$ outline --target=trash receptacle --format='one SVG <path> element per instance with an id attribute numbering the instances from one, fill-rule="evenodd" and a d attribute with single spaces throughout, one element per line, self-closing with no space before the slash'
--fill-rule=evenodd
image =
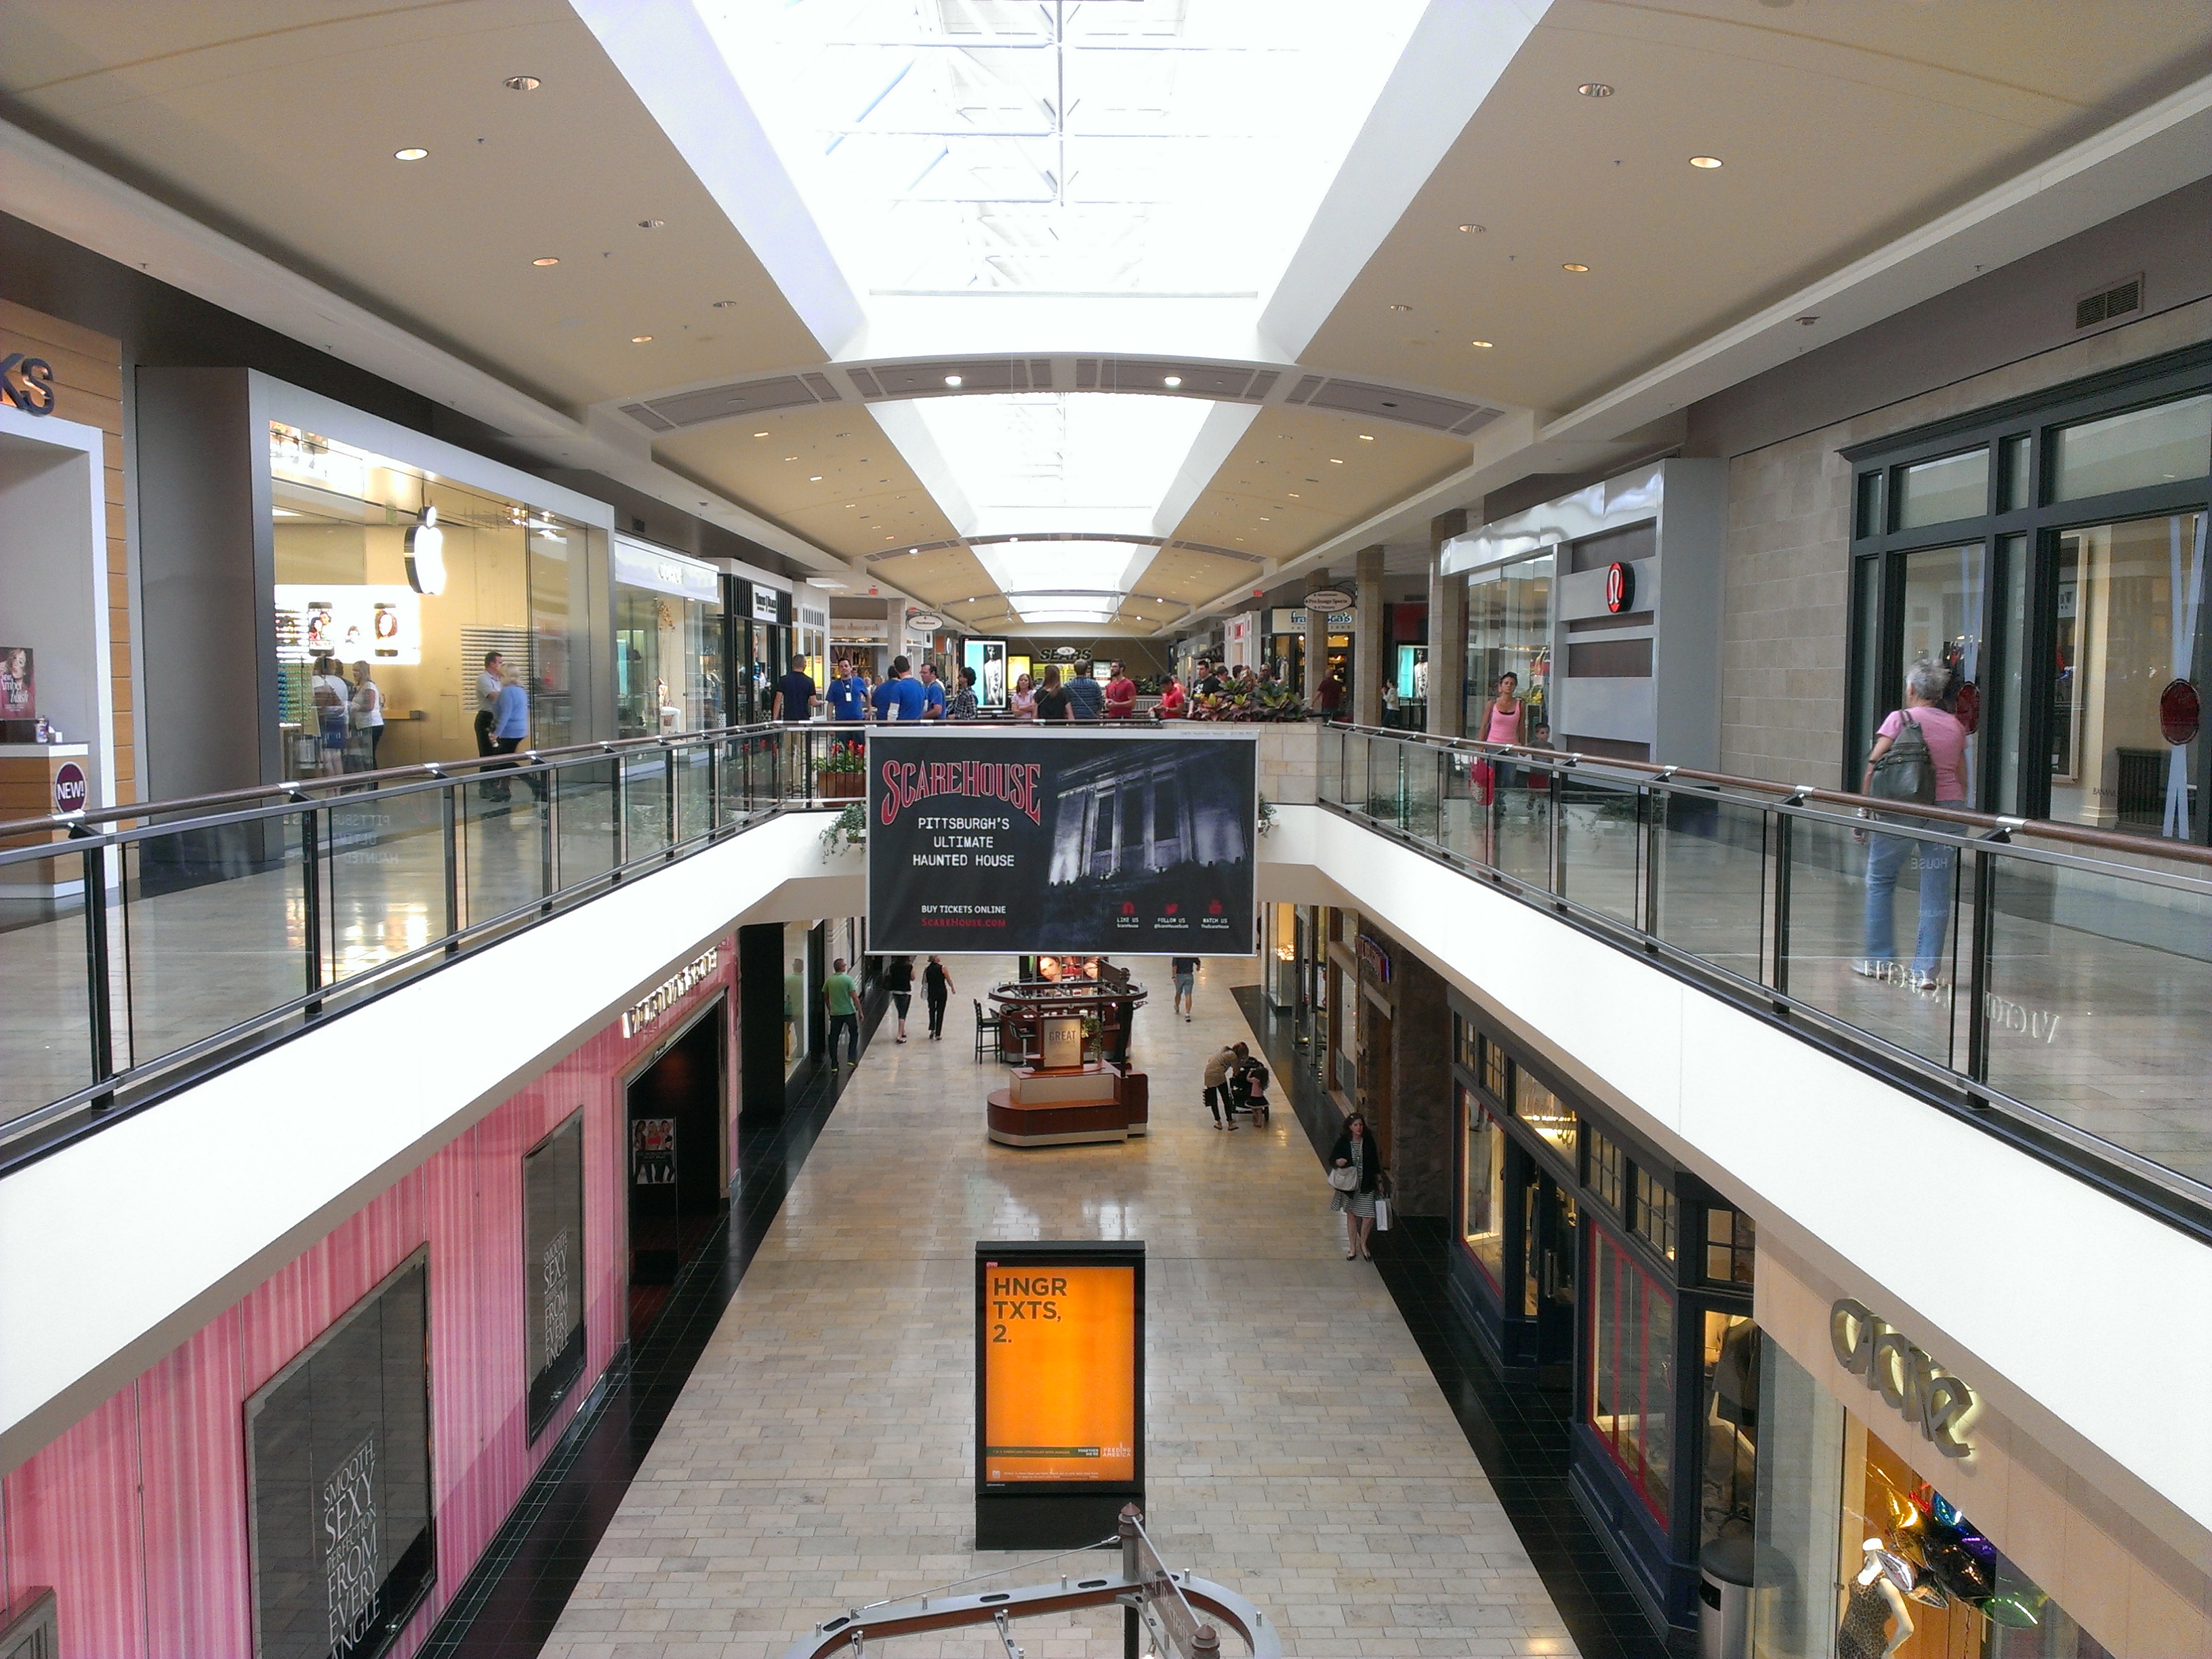
<path id="1" fill-rule="evenodd" d="M 1717 1539 L 1701 1552 L 1699 1599 L 1699 1659 L 1749 1659 L 1751 1652 L 1750 1614 L 1753 1577 L 1753 1551 L 1750 1539 L 1738 1536 Z"/>

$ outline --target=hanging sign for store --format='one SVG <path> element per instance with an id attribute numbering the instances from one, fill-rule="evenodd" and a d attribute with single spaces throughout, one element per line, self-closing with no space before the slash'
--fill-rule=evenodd
<path id="1" fill-rule="evenodd" d="M 687 994 L 715 972 L 719 963 L 719 946 L 711 946 L 623 1012 L 621 1021 L 623 1037 L 631 1038 L 659 1020 Z"/>
<path id="2" fill-rule="evenodd" d="M 13 352 L 0 358 L 0 400 L 33 416 L 51 416 L 58 404 L 52 368 L 46 360 Z"/>
<path id="3" fill-rule="evenodd" d="M 945 626 L 944 619 L 936 614 L 923 611 L 916 610 L 907 612 L 906 624 L 908 634 L 918 636 L 928 635 Z"/>
<path id="4" fill-rule="evenodd" d="M 1632 609 L 1635 589 L 1635 574 L 1632 566 L 1623 562 L 1614 562 L 1608 567 L 1606 578 L 1605 599 L 1607 612 L 1618 614 Z"/>
<path id="5" fill-rule="evenodd" d="M 406 531 L 404 538 L 404 565 L 409 584 L 416 592 L 434 596 L 442 593 L 447 578 L 442 550 L 444 532 L 438 526 L 437 509 L 434 504 L 424 507 L 421 521 Z"/>
<path id="6" fill-rule="evenodd" d="M 781 612 L 778 590 L 755 583 L 751 590 L 752 618 L 757 622 L 775 624 L 781 622 Z"/>
<path id="7" fill-rule="evenodd" d="M 1363 933 L 1357 937 L 1356 946 L 1358 957 L 1381 984 L 1389 985 L 1391 980 L 1392 965 L 1390 956 L 1376 940 Z"/>
<path id="8" fill-rule="evenodd" d="M 1830 1327 L 1832 1352 L 1838 1362 L 1914 1425 L 1947 1457 L 1966 1458 L 1974 1449 L 1967 1434 L 1978 1413 L 1979 1399 L 1969 1384 L 1950 1374 L 1903 1335 L 1856 1300 L 1843 1298 L 1832 1304 Z"/>
<path id="9" fill-rule="evenodd" d="M 976 1389 L 975 1479 L 979 1548 L 1071 1547 L 1111 1535 L 1121 1504 L 1143 1502 L 1144 1247 L 1141 1243 L 977 1242 L 975 1248 Z"/>
<path id="10" fill-rule="evenodd" d="M 1323 588 L 1308 592 L 1302 603 L 1302 607 L 1310 612 L 1317 606 L 1328 613 L 1353 606 L 1356 601 L 1353 595 L 1341 589 Z"/>

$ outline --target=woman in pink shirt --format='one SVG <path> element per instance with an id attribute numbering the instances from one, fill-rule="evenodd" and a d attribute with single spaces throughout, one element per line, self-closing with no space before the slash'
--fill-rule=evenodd
<path id="1" fill-rule="evenodd" d="M 1854 971 L 1869 979 L 1900 979 L 1915 990 L 1939 990 L 1952 902 L 1955 848 L 1877 833 L 1869 837 L 1863 958 L 1853 963 Z M 1930 753 L 1936 776 L 1936 805 L 1959 808 L 1967 804 L 1966 730 L 1959 720 L 1939 705 L 1952 676 L 1943 665 L 1925 658 L 1913 665 L 1907 676 L 1906 707 L 1890 714 L 1881 726 L 1862 780 L 1862 793 L 1871 794 L 1876 762 L 1889 751 L 1908 721 L 1917 727 Z M 1913 959 L 1909 971 L 1900 973 L 1894 958 L 1894 894 L 1899 878 L 1917 850 L 1920 876 L 1919 913 Z"/>
<path id="2" fill-rule="evenodd" d="M 1487 708 L 1482 738 L 1487 743 L 1518 745 L 1525 744 L 1522 733 L 1527 706 L 1517 696 L 1517 674 L 1509 672 L 1499 676 L 1495 685 L 1495 697 Z M 1494 788 L 1502 802 L 1502 792 L 1514 784 L 1515 769 L 1502 758 L 1493 764 Z"/>

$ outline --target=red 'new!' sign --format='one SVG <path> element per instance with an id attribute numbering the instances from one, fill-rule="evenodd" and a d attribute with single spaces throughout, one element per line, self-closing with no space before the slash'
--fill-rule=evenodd
<path id="1" fill-rule="evenodd" d="M 52 784 L 55 809 L 58 814 L 83 810 L 87 806 L 88 791 L 86 775 L 82 768 L 73 762 L 63 764 L 54 774 Z"/>

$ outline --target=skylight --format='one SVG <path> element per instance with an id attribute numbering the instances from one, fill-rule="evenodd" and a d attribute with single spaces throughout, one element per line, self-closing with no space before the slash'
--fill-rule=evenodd
<path id="1" fill-rule="evenodd" d="M 1158 552 L 1151 544 L 1070 539 L 982 543 L 972 547 L 975 556 L 1024 621 L 1105 622 L 1111 619 Z"/>
<path id="2" fill-rule="evenodd" d="M 955 526 L 969 537 L 1062 532 L 1148 535 L 1157 533 L 1156 517 L 1211 407 L 1197 399 L 1115 393 L 1019 393 L 914 400 L 907 405 L 958 484 L 969 509 Z M 903 424 L 893 420 L 886 425 L 896 441 Z"/>
<path id="3" fill-rule="evenodd" d="M 1212 299 L 1256 308 L 1279 278 L 1419 21 L 1425 0 L 693 0 L 865 309 L 876 299 L 1030 295 Z"/>

